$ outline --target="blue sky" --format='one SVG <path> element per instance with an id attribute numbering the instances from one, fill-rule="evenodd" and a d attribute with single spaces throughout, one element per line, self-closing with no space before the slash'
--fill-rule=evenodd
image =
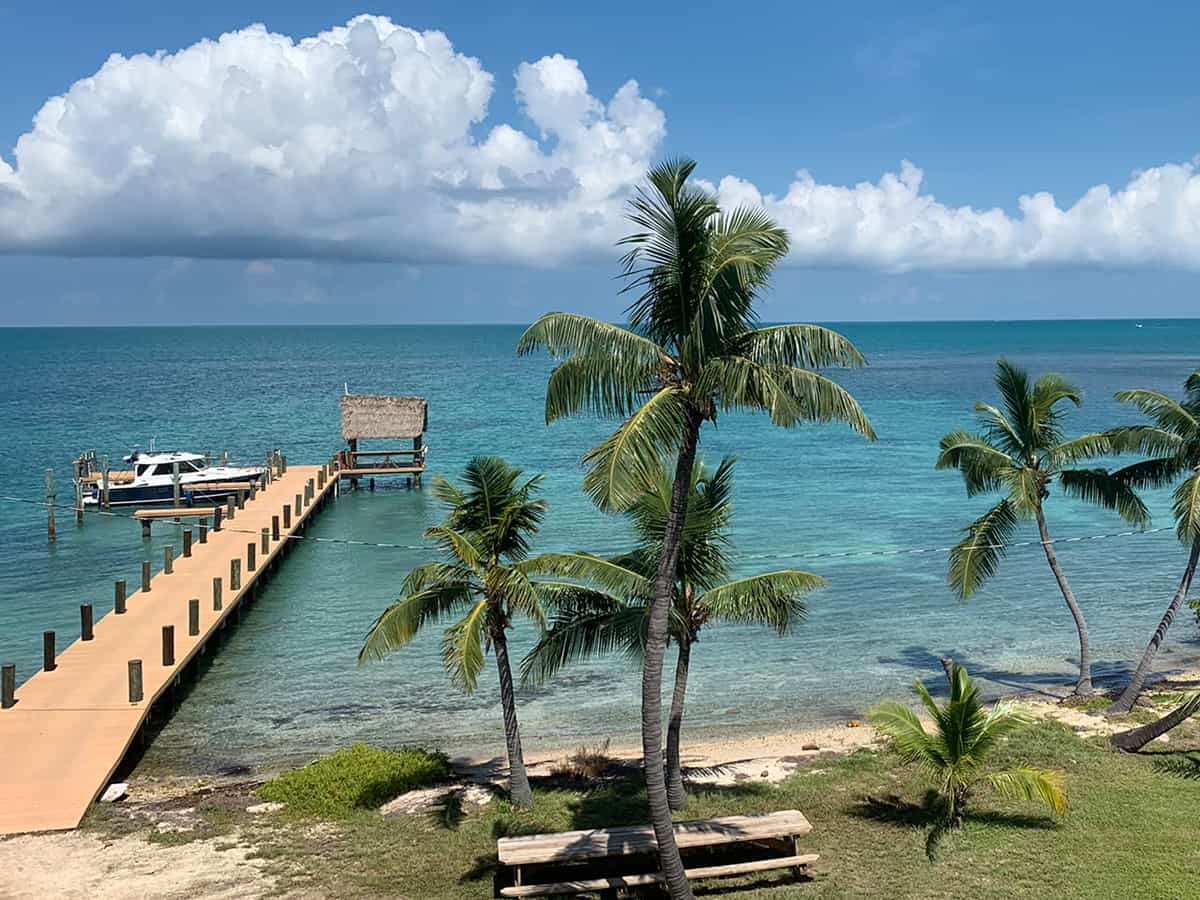
<path id="1" fill-rule="evenodd" d="M 1194 47 L 1200 16 L 1195 4 L 906 4 L 756 4 L 740 19 L 725 4 L 315 4 L 285 3 L 0 5 L 0 324 L 382 321 L 526 321 L 549 307 L 618 315 L 614 280 L 621 202 L 644 165 L 670 153 L 694 156 L 723 203 L 762 202 L 792 233 L 795 250 L 768 301 L 768 317 L 817 320 L 1192 315 L 1200 277 L 1200 181 L 1191 164 L 1200 150 Z M 258 21 L 268 30 L 195 46 Z M 158 50 L 179 55 L 130 63 L 129 57 Z M 343 26 L 364 12 L 385 18 Z"/>

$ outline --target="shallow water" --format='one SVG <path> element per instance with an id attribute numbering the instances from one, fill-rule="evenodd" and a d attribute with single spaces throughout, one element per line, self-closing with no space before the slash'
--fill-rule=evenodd
<path id="1" fill-rule="evenodd" d="M 873 446 L 839 426 L 774 429 L 765 418 L 727 417 L 703 435 L 704 456 L 738 455 L 734 552 L 740 574 L 794 566 L 824 575 L 830 586 L 811 597 L 809 620 L 784 639 L 748 626 L 708 629 L 694 655 L 687 727 L 694 734 L 797 728 L 860 713 L 879 697 L 903 695 L 914 677 L 939 677 L 939 656 L 950 652 L 996 691 L 1035 688 L 1068 680 L 1076 645 L 1071 622 L 1038 546 L 1015 547 L 996 578 L 970 603 L 957 602 L 945 586 L 945 552 L 899 553 L 948 546 L 988 500 L 966 500 L 956 474 L 933 471 L 937 440 L 945 431 L 971 425 L 974 400 L 991 397 L 994 359 L 1004 353 L 1034 371 L 1059 370 L 1077 380 L 1088 397 L 1068 426 L 1076 433 L 1132 420 L 1111 393 L 1134 385 L 1175 393 L 1197 362 L 1200 321 L 1097 322 L 844 324 L 871 362 L 867 370 L 836 374 L 862 402 L 881 437 Z M 519 328 L 503 326 L 447 327 L 100 329 L 0 330 L 0 492 L 9 499 L 0 504 L 0 653 L 26 678 L 40 662 L 40 631 L 55 627 L 61 644 L 77 636 L 79 602 L 110 608 L 112 578 L 136 578 L 143 557 L 158 561 L 177 533 L 158 527 L 148 552 L 135 522 L 91 514 L 81 530 L 60 510 L 58 543 L 47 546 L 40 500 L 45 467 L 53 465 L 67 503 L 70 458 L 92 447 L 116 461 L 134 443 L 220 452 L 252 462 L 277 445 L 296 463 L 323 460 L 338 447 L 338 396 L 346 382 L 354 392 L 420 393 L 430 399 L 430 469 L 453 477 L 473 453 L 496 453 L 545 474 L 551 508 L 538 548 L 612 551 L 628 544 L 621 522 L 596 513 L 580 490 L 579 456 L 612 426 L 592 420 L 543 425 L 542 400 L 549 361 L 514 356 Z M 458 750 L 498 748 L 499 712 L 490 668 L 472 698 L 455 692 L 442 677 L 436 632 L 382 663 L 359 667 L 354 657 L 363 634 L 411 566 L 430 557 L 427 550 L 306 543 L 293 552 L 154 743 L 149 759 L 174 769 L 266 764 L 303 758 L 353 740 L 430 743 Z M 1118 678 L 1149 636 L 1177 581 L 1185 555 L 1170 532 L 1063 543 L 1058 552 L 1091 624 L 1098 681 Z M 634 737 L 638 713 L 636 673 L 616 658 L 569 670 L 551 686 L 521 696 L 522 727 L 531 745 L 561 745 L 597 736 Z M 421 530 L 441 515 L 428 492 L 383 488 L 344 496 L 316 519 L 310 535 L 422 547 Z M 1051 531 L 1062 538 L 1126 531 L 1117 517 L 1055 496 L 1048 509 Z M 1180 665 L 1200 654 L 1192 617 L 1180 616 L 1162 656 L 1164 666 Z M 1157 527 L 1171 525 L 1169 496 L 1150 497 Z M 524 626 L 514 638 L 518 655 L 533 633 Z"/>

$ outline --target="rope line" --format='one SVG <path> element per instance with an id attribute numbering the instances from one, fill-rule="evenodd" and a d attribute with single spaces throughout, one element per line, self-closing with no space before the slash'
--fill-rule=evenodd
<path id="1" fill-rule="evenodd" d="M 742 560 L 813 559 L 839 559 L 949 553 L 955 548 L 951 546 L 895 548 L 868 548 L 844 551 L 798 551 L 775 553 L 735 553 L 734 558 Z M 990 549 L 1006 549 L 1063 544 L 1157 534 L 1174 531 L 1172 525 L 1141 530 L 1129 530 L 1058 538 L 1017 541 L 1006 544 L 979 545 Z M 284 540 L 309 541 L 315 543 L 397 550 L 430 550 L 429 544 L 415 545 L 291 534 L 280 536 Z M 51 505 L 47 501 L 0 495 L 0 502 L 22 503 L 47 508 Z M 87 511 L 91 514 L 135 521 L 134 515 L 94 508 Z M 222 522 L 221 530 L 258 536 L 262 532 L 258 530 L 235 527 L 227 519 Z M 165 519 L 155 520 L 157 524 L 183 528 L 183 523 Z M 74 512 L 77 508 L 72 504 L 55 503 L 54 508 Z M 619 550 L 594 555 L 601 556 L 619 555 L 629 550 Z"/>

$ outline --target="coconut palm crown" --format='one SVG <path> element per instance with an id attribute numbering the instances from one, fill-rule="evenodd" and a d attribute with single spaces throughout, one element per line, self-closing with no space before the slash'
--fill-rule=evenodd
<path id="1" fill-rule="evenodd" d="M 449 508 L 444 522 L 424 532 L 442 552 L 444 560 L 416 566 L 402 583 L 403 597 L 385 609 L 368 631 L 359 654 L 359 662 L 380 658 L 409 644 L 425 626 L 449 619 L 442 641 L 442 660 L 452 682 L 469 694 L 474 691 L 488 650 L 494 653 L 498 670 L 513 802 L 529 806 L 532 797 L 524 764 L 506 634 L 515 615 L 523 615 L 543 627 L 545 619 L 541 598 L 543 587 L 526 574 L 531 538 L 536 533 L 547 509 L 545 501 L 535 497 L 541 477 L 524 478 L 522 470 L 494 457 L 476 457 L 465 468 L 462 488 L 442 478 L 434 479 L 433 494 Z"/>
<path id="2" fill-rule="evenodd" d="M 1046 374 L 1032 384 L 1026 371 L 1002 358 L 997 364 L 995 382 L 1002 399 L 1001 408 L 982 402 L 976 404 L 982 428 L 980 432 L 955 431 L 941 438 L 937 469 L 956 469 L 961 473 L 968 496 L 1000 492 L 1002 499 L 965 529 L 967 535 L 950 551 L 948 582 L 963 599 L 971 597 L 997 570 L 1022 520 L 1036 520 L 1044 553 L 1077 628 L 1080 647 L 1080 662 L 1076 693 L 1091 693 L 1090 652 L 1086 621 L 1057 558 L 1043 510 L 1054 483 L 1064 495 L 1116 511 L 1124 520 L 1141 527 L 1149 522 L 1149 512 L 1128 480 L 1100 467 L 1076 468 L 1071 464 L 1111 452 L 1110 437 L 1095 433 L 1067 440 L 1063 432 L 1064 404 L 1080 405 L 1083 394 L 1060 374 Z"/>
<path id="3" fill-rule="evenodd" d="M 1178 540 L 1189 548 L 1189 556 L 1177 590 L 1137 665 L 1129 683 L 1109 711 L 1126 712 L 1131 709 L 1143 685 L 1157 651 L 1190 589 L 1200 556 L 1200 368 L 1185 380 L 1183 400 L 1177 400 L 1157 391 L 1129 390 L 1118 392 L 1115 399 L 1136 406 L 1151 422 L 1111 429 L 1107 434 L 1115 453 L 1144 453 L 1148 458 L 1115 471 L 1114 475 L 1134 488 L 1160 488 L 1176 484 L 1173 494 L 1173 510 Z"/>
<path id="4" fill-rule="evenodd" d="M 686 804 L 680 761 L 680 738 L 691 655 L 702 629 L 712 622 L 765 625 L 782 636 L 806 615 L 805 595 L 825 584 L 819 576 L 799 570 L 784 570 L 729 580 L 731 566 L 727 554 L 734 459 L 729 456 L 712 472 L 699 462 L 693 470 L 677 568 L 669 637 L 677 647 L 675 682 L 667 733 L 666 760 L 668 795 L 673 810 Z M 535 562 L 549 573 L 597 586 L 564 591 L 553 599 L 552 625 L 521 663 L 522 680 L 542 684 L 568 664 L 608 652 L 619 652 L 640 663 L 644 649 L 654 577 L 662 545 L 673 485 L 669 471 L 664 466 L 652 487 L 627 512 L 638 545 L 629 553 L 607 559 L 584 553 L 543 555 Z"/>
<path id="5" fill-rule="evenodd" d="M 872 710 L 868 717 L 872 724 L 890 739 L 892 747 L 906 763 L 919 765 L 935 786 L 942 801 L 944 816 L 943 827 L 956 827 L 961 824 L 972 788 L 984 782 L 1002 796 L 1041 802 L 1058 815 L 1066 811 L 1067 799 L 1061 773 L 1028 767 L 1017 767 L 995 772 L 985 771 L 987 757 L 1006 736 L 1030 721 L 1007 700 L 1000 701 L 989 710 L 984 707 L 978 689 L 961 666 L 953 664 L 949 672 L 950 698 L 940 707 L 919 679 L 913 684 L 926 713 L 932 720 L 933 728 L 928 732 L 917 714 L 898 702 L 885 702 Z M 939 829 L 935 828 L 927 847 L 931 854 Z"/>

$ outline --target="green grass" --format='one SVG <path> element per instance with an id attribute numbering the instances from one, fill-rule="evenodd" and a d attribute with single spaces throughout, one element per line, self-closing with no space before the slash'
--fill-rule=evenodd
<path id="1" fill-rule="evenodd" d="M 446 756 L 417 749 L 390 751 L 360 743 L 325 756 L 301 769 L 286 773 L 264 784 L 258 794 L 265 800 L 283 802 L 291 812 L 329 817 L 343 817 L 358 809 L 373 809 L 402 793 L 448 779 L 452 773 Z"/>
<path id="2" fill-rule="evenodd" d="M 974 797 L 964 827 L 943 840 L 937 863 L 930 863 L 923 852 L 928 823 L 921 806 L 928 788 L 918 772 L 900 765 L 892 754 L 861 752 L 841 760 L 818 760 L 814 774 L 801 772 L 779 785 L 748 784 L 693 792 L 686 819 L 798 808 L 815 826 L 803 846 L 822 855 L 809 882 L 794 882 L 787 873 L 706 884 L 715 889 L 738 886 L 738 900 L 812 900 L 847 897 L 931 898 L 1147 898 L 1200 896 L 1200 845 L 1195 836 L 1200 805 L 1200 780 L 1178 777 L 1161 770 L 1164 758 L 1184 759 L 1185 753 L 1130 755 L 1114 752 L 1100 739 L 1083 740 L 1061 724 L 1039 723 L 1013 736 L 995 756 L 997 767 L 1018 762 L 1065 771 L 1071 806 L 1064 817 L 1054 818 L 1035 805 L 1003 800 L 982 791 Z M 363 810 L 341 817 L 333 834 L 284 826 L 253 836 L 262 853 L 285 881 L 350 897 L 386 896 L 428 900 L 482 900 L 491 896 L 497 836 L 647 822 L 644 792 L 635 779 L 588 790 L 538 789 L 533 810 L 517 810 L 504 801 L 457 817 L 427 816 L 385 818 Z M 1189 724 L 1170 745 L 1181 752 L 1200 749 L 1200 728 Z"/>

